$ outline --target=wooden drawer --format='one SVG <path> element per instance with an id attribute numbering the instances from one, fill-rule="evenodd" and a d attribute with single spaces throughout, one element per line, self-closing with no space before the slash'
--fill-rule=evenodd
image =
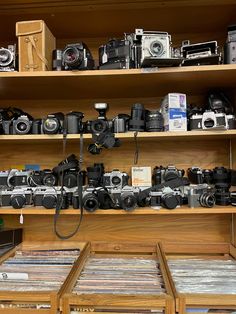
<path id="1" fill-rule="evenodd" d="M 142 310 L 159 311 L 174 314 L 174 301 L 167 274 L 165 272 L 165 268 L 162 261 L 159 246 L 154 244 L 150 245 L 130 243 L 108 243 L 101 242 L 88 244 L 86 248 L 82 253 L 80 257 L 81 264 L 76 271 L 76 275 L 68 286 L 67 292 L 62 299 L 62 304 L 63 314 L 67 314 L 72 313 L 73 310 L 80 311 L 94 311 L 99 313 L 99 311 L 105 311 L 110 313 L 114 313 L 122 311 L 131 313 L 138 310 L 142 314 Z M 80 294 L 73 293 L 73 290 L 84 268 L 94 258 L 96 260 L 100 258 L 115 258 L 113 259 L 124 258 L 132 264 L 131 258 L 140 258 L 146 260 L 150 260 L 159 261 L 159 267 L 163 282 L 165 291 L 164 293 L 160 295 L 144 293 L 136 294 L 132 292 L 125 294 L 118 292 L 117 293 L 105 292 L 95 293 L 91 294 L 87 292 L 83 292 Z M 117 280 L 113 281 L 116 286 Z"/>
<path id="2" fill-rule="evenodd" d="M 205 312 L 204 308 L 205 309 L 217 310 L 218 309 L 236 309 L 236 294 L 225 294 L 199 293 L 182 293 L 178 292 L 169 265 L 168 267 L 168 262 L 175 260 L 186 259 L 193 259 L 216 260 L 216 261 L 223 260 L 230 260 L 228 259 L 236 260 L 236 248 L 232 245 L 227 243 L 219 244 L 198 244 L 194 243 L 185 244 L 169 243 L 160 244 L 161 253 L 163 258 L 163 262 L 165 266 L 176 302 L 176 311 L 181 314 L 186 313 L 187 309 L 192 309 L 190 312 L 194 311 L 193 309 L 199 309 L 195 311 L 199 313 L 200 308 Z"/>
<path id="3" fill-rule="evenodd" d="M 59 305 L 60 298 L 69 283 L 72 279 L 74 275 L 76 269 L 80 263 L 80 255 L 79 255 L 68 274 L 62 285 L 59 290 L 53 291 L 12 291 L 0 291 L 0 313 L 11 313 L 22 314 L 29 313 L 34 314 L 39 313 L 50 314 L 54 314 L 58 313 Z M 65 242 L 63 243 L 31 242 L 33 243 L 23 243 L 19 245 L 1 257 L 0 264 L 1 264 L 10 257 L 14 256 L 17 250 L 26 249 L 34 250 L 63 249 L 80 249 L 82 254 L 85 247 L 86 243 Z M 43 309 L 42 305 L 46 305 Z"/>

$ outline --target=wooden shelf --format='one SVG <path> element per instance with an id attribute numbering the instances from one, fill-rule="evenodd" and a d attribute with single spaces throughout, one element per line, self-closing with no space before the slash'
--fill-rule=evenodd
<path id="1" fill-rule="evenodd" d="M 93 99 L 122 98 L 137 97 L 162 97 L 166 94 L 172 91 L 182 92 L 188 94 L 201 93 L 205 93 L 211 88 L 235 88 L 236 74 L 236 65 L 212 65 L 210 66 L 199 66 L 185 67 L 141 69 L 115 70 L 74 71 L 69 71 L 55 72 L 51 71 L 39 72 L 14 72 L 0 73 L 0 97 L 3 99 L 23 99 L 79 99 L 88 98 Z M 58 87 L 63 86 L 63 88 Z"/>
<path id="2" fill-rule="evenodd" d="M 97 210 L 91 213 L 84 210 L 84 215 L 183 215 L 206 214 L 229 214 L 233 213 L 236 214 L 236 207 L 232 206 L 219 206 L 212 208 L 203 208 L 203 207 L 191 209 L 186 206 L 185 207 L 173 209 L 175 210 L 161 209 L 160 210 L 149 208 L 138 208 L 132 211 L 118 210 L 111 209 L 109 210 Z M 22 210 L 23 215 L 54 215 L 55 211 L 54 209 L 24 208 Z M 19 215 L 21 214 L 21 210 L 10 208 L 0 208 L 0 214 L 10 214 Z M 76 209 L 69 209 L 65 210 L 61 210 L 61 215 L 79 215 L 80 211 Z"/>
<path id="3" fill-rule="evenodd" d="M 227 139 L 236 138 L 236 129 L 232 130 L 210 131 L 198 131 L 176 132 L 139 132 L 137 137 L 141 140 L 145 139 L 145 141 L 149 139 L 159 141 L 165 140 L 166 141 L 173 141 L 173 137 L 175 140 L 182 140 L 186 141 L 195 140 L 221 139 Z M 56 135 L 46 135 L 42 134 L 38 135 L 34 134 L 35 135 L 29 134 L 31 135 L 0 135 L 0 141 L 9 142 L 14 142 L 14 141 L 18 142 L 22 141 L 33 142 L 41 143 L 50 141 L 55 142 L 63 140 L 63 135 L 60 134 Z M 134 137 L 134 132 L 128 132 L 126 133 L 118 133 L 114 136 L 123 140 L 132 140 Z M 67 141 L 79 141 L 80 135 L 78 134 L 68 134 L 67 137 Z M 84 134 L 83 136 L 84 140 L 92 140 L 92 134 Z"/>

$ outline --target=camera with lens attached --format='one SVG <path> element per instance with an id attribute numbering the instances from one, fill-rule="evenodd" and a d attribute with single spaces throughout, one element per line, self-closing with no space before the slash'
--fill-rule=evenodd
<path id="1" fill-rule="evenodd" d="M 60 209 L 67 209 L 69 206 L 69 200 L 66 191 L 61 192 L 61 188 L 59 187 L 40 187 L 35 189 L 34 194 L 33 200 L 34 206 L 42 206 L 47 209 L 51 209 L 56 208 L 56 207 L 59 201 L 60 204 Z"/>
<path id="2" fill-rule="evenodd" d="M 179 206 L 182 205 L 182 198 L 181 191 L 176 189 L 174 190 L 169 187 L 163 187 L 165 188 L 155 191 L 151 191 L 148 198 L 149 200 L 149 204 L 152 208 L 157 209 L 163 208 L 170 209 L 174 209 Z"/>
<path id="3" fill-rule="evenodd" d="M 190 125 L 189 123 L 190 130 L 196 130 L 200 129 L 204 130 L 213 129 L 234 129 L 235 127 L 235 116 L 230 114 L 231 115 L 227 115 L 224 113 L 215 113 L 214 111 L 210 111 L 206 110 L 203 114 L 196 114 L 191 116 L 190 119 Z"/>
<path id="4" fill-rule="evenodd" d="M 179 178 L 182 178 L 184 175 L 185 171 L 182 169 L 177 169 L 175 166 L 171 165 L 166 166 L 168 167 L 164 167 L 162 166 L 158 167 L 158 166 L 154 168 L 152 177 L 153 185 L 156 185 Z"/>
<path id="5" fill-rule="evenodd" d="M 112 201 L 110 196 L 107 190 L 102 187 L 96 187 L 98 188 L 90 187 L 86 187 L 83 192 L 82 199 L 83 208 L 91 213 L 99 208 L 103 209 L 107 209 L 112 208 Z"/>
<path id="6" fill-rule="evenodd" d="M 99 61 L 100 69 L 126 69 L 133 68 L 135 67 L 132 49 L 131 42 L 128 40 L 111 39 L 108 43 L 99 47 Z"/>
<path id="7" fill-rule="evenodd" d="M 204 183 L 209 184 L 213 184 L 213 174 L 212 170 L 206 169 L 202 169 L 198 167 L 192 166 L 194 167 L 189 168 L 187 172 L 188 176 L 188 177 L 190 181 L 191 182 L 195 184 L 202 184 Z"/>
<path id="8" fill-rule="evenodd" d="M 226 43 L 224 49 L 224 63 L 229 64 L 235 64 L 236 62 L 236 25 L 232 25 L 228 26 L 228 34 Z"/>
<path id="9" fill-rule="evenodd" d="M 16 71 L 17 69 L 17 60 L 16 49 L 16 45 L 8 45 L 8 47 L 6 48 L 1 47 L 0 50 L 0 72 L 7 72 Z"/>
<path id="10" fill-rule="evenodd" d="M 42 119 L 42 128 L 41 133 L 44 134 L 58 134 L 63 133 L 64 121 L 64 114 L 60 112 L 58 112 L 56 113 L 48 114 L 46 118 L 44 119 Z"/>
<path id="11" fill-rule="evenodd" d="M 103 186 L 107 188 L 116 188 L 121 189 L 128 184 L 129 177 L 127 173 L 121 172 L 117 169 L 115 169 L 110 172 L 103 175 Z"/>
<path id="12" fill-rule="evenodd" d="M 15 108 L 9 109 L 11 108 L 3 110 L 6 114 L 5 115 L 6 117 L 2 119 L 1 124 L 3 131 L 2 133 L 7 135 L 12 134 L 16 134 L 21 135 L 28 134 L 32 132 L 33 122 L 34 120 L 32 116 L 25 112 L 20 109 Z"/>
<path id="13" fill-rule="evenodd" d="M 28 170 L 21 170 L 13 169 L 8 172 L 7 183 L 7 185 L 10 187 L 16 187 L 25 186 L 25 187 L 29 185 L 29 179 L 32 173 L 32 171 Z"/>
<path id="14" fill-rule="evenodd" d="M 67 134 L 80 134 L 84 132 L 84 125 L 82 121 L 84 117 L 84 114 L 81 112 L 75 112 L 73 111 L 67 114 L 66 114 L 64 122 L 64 127 L 66 131 Z"/>
<path id="15" fill-rule="evenodd" d="M 58 50 L 54 50 L 53 55 L 53 62 L 54 66 L 53 69 L 56 70 L 90 70 L 94 69 L 94 61 L 91 53 L 86 44 L 82 43 L 78 43 L 74 44 L 68 44 L 62 51 Z"/>
<path id="16" fill-rule="evenodd" d="M 32 189 L 28 188 L 25 188 L 21 187 L 23 188 L 12 188 L 4 189 L 0 191 L 0 206 L 11 206 L 16 209 L 20 209 L 26 206 L 27 205 L 32 205 L 33 196 L 33 192 Z"/>
<path id="17" fill-rule="evenodd" d="M 130 116 L 126 114 L 119 114 L 112 120 L 113 124 L 113 132 L 116 133 L 124 133 L 128 131 L 129 129 L 129 124 Z"/>
<path id="18" fill-rule="evenodd" d="M 184 186 L 184 193 L 187 197 L 188 199 L 188 203 L 189 207 L 193 208 L 200 207 L 205 207 L 210 208 L 214 206 L 215 206 L 216 200 L 213 189 L 207 184 L 200 184 L 196 185 Z"/>
<path id="19" fill-rule="evenodd" d="M 113 202 L 113 208 L 117 209 L 120 208 L 125 210 L 128 211 L 134 210 L 138 205 L 138 196 L 140 192 L 140 188 L 126 185 L 127 186 L 125 186 L 121 188 L 113 188 L 109 189 L 109 191 L 111 198 Z"/>
<path id="20" fill-rule="evenodd" d="M 181 64 L 182 60 L 178 51 L 172 48 L 171 37 L 167 32 L 151 31 L 145 31 L 142 29 L 135 29 L 135 32 L 130 34 L 125 34 L 125 39 L 130 41 L 133 52 L 133 57 L 135 64 L 135 68 L 146 67 L 150 67 L 159 66 L 157 67 L 166 66 L 178 66 Z"/>
<path id="21" fill-rule="evenodd" d="M 56 186 L 58 182 L 58 180 L 57 176 L 52 170 L 48 169 L 44 169 L 44 170 L 37 171 L 33 171 L 29 177 L 28 180 L 29 185 L 33 187 L 42 186 Z"/>

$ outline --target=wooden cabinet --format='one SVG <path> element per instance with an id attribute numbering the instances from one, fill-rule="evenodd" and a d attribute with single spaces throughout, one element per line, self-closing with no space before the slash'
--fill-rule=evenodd
<path id="1" fill-rule="evenodd" d="M 138 0 L 132 1 L 84 0 L 57 1 L 43 0 L 0 1 L 0 24 L 1 30 L 0 41 L 2 46 L 15 41 L 15 23 L 20 20 L 43 19 L 57 39 L 57 47 L 63 47 L 67 43 L 82 41 L 88 44 L 97 62 L 98 56 L 98 47 L 112 37 L 122 37 L 124 32 L 133 32 L 136 27 L 141 27 L 147 30 L 157 30 L 168 31 L 172 36 L 173 45 L 180 45 L 182 40 L 189 39 L 193 42 L 217 40 L 222 47 L 226 38 L 227 26 L 235 22 L 236 0 Z M 35 118 L 43 116 L 51 112 L 76 110 L 84 112 L 86 119 L 95 118 L 97 114 L 93 107 L 94 102 L 105 101 L 110 104 L 109 118 L 120 112 L 129 113 L 131 105 L 136 102 L 140 102 L 150 109 L 159 108 L 161 99 L 167 92 L 177 92 L 186 93 L 188 102 L 202 105 L 207 91 L 212 88 L 224 88 L 234 97 L 235 93 L 236 65 L 215 65 L 211 66 L 164 68 L 150 71 L 141 69 L 100 71 L 66 72 L 0 73 L 0 106 L 14 106 L 19 107 L 32 114 Z M 231 206 L 225 207 L 218 207 L 210 209 L 201 208 L 191 209 L 186 207 L 170 211 L 162 209 L 158 211 L 148 208 L 137 209 L 130 213 L 112 210 L 99 210 L 91 214 L 86 213 L 80 230 L 72 240 L 89 241 L 127 241 L 150 242 L 164 241 L 208 243 L 236 242 L 236 208 Z M 138 166 L 150 166 L 174 164 L 179 168 L 186 169 L 194 164 L 204 168 L 212 168 L 216 166 L 236 167 L 236 130 L 219 132 L 138 133 L 140 153 Z M 1 149 L 0 153 L 1 169 L 5 169 L 23 164 L 39 164 L 43 167 L 54 167 L 63 157 L 62 135 L 49 136 L 45 135 L 8 136 L 0 135 Z M 103 162 L 108 172 L 114 168 L 129 172 L 134 161 L 134 145 L 133 132 L 119 135 L 122 141 L 122 147 L 103 151 L 100 155 L 94 156 L 85 151 L 84 167 L 95 162 Z M 59 241 L 53 231 L 53 210 L 46 210 L 35 208 L 26 208 L 22 210 L 24 218 L 24 241 Z M 68 232 L 74 228 L 79 217 L 77 210 L 69 209 L 62 212 L 59 224 L 61 231 Z M 0 208 L 0 214 L 8 227 L 19 226 L 20 210 Z M 79 154 L 79 135 L 69 135 L 65 152 Z M 91 135 L 85 135 L 85 145 L 91 142 Z"/>

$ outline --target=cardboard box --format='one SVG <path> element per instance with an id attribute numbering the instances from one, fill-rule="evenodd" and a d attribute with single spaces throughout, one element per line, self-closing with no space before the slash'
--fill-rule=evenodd
<path id="1" fill-rule="evenodd" d="M 55 38 L 50 31 L 43 20 L 35 20 L 33 21 L 22 21 L 16 23 L 16 35 L 18 38 L 19 67 L 19 71 L 41 71 L 52 70 L 52 53 L 56 46 L 56 42 Z"/>
<path id="2" fill-rule="evenodd" d="M 168 93 L 170 94 L 166 95 L 161 104 L 161 112 L 163 116 L 164 120 L 164 131 L 187 131 L 187 107 L 186 96 L 185 94 L 175 93 Z"/>
<path id="3" fill-rule="evenodd" d="M 132 186 L 141 187 L 151 187 L 152 185 L 152 178 L 151 167 L 132 167 Z"/>

